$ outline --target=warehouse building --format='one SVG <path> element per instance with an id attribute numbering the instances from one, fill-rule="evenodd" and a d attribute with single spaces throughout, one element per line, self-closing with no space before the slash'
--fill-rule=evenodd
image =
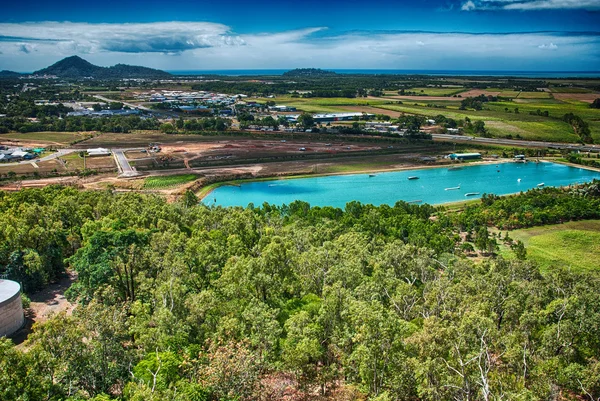
<path id="1" fill-rule="evenodd" d="M 479 153 L 455 153 L 448 155 L 448 157 L 453 160 L 470 160 L 481 159 L 481 154 Z"/>

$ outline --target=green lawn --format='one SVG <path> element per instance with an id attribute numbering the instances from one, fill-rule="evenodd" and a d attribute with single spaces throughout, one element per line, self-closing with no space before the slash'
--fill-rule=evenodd
<path id="1" fill-rule="evenodd" d="M 523 241 L 527 249 L 528 258 L 537 262 L 543 271 L 547 271 L 557 267 L 563 267 L 578 270 L 600 270 L 599 258 L 600 254 L 600 220 L 586 220 L 588 221 L 570 222 L 563 224 L 538 227 L 509 232 L 510 237 Z M 501 252 L 510 257 L 511 252 L 504 247 Z"/>
<path id="2" fill-rule="evenodd" d="M 163 189 L 172 187 L 190 182 L 196 180 L 199 176 L 192 174 L 186 174 L 182 175 L 162 176 L 149 177 L 144 180 L 143 189 Z"/>

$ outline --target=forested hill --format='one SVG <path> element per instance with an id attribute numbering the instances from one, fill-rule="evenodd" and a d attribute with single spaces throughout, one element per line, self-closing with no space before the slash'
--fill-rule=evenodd
<path id="1" fill-rule="evenodd" d="M 7 70 L 3 70 L 1 71 L 0 72 L 0 78 L 14 78 L 23 75 L 17 72 Z"/>
<path id="2" fill-rule="evenodd" d="M 72 56 L 63 59 L 48 67 L 34 72 L 33 75 L 54 75 L 63 78 L 77 78 L 92 77 L 98 79 L 140 78 L 168 78 L 172 74 L 159 70 L 145 67 L 120 64 L 109 67 L 103 67 L 97 66 L 77 56 Z"/>
<path id="3" fill-rule="evenodd" d="M 283 206 L 221 208 L 203 206 L 190 191 L 176 204 L 152 195 L 53 187 L 0 194 L 0 274 L 23 283 L 27 294 L 60 276 L 67 266 L 79 274 L 66 296 L 78 305 L 71 315 L 60 314 L 35 327 L 23 349 L 15 348 L 9 340 L 0 339 L 0 400 L 238 401 L 443 400 L 579 400 L 600 398 L 600 272 L 555 268 L 543 274 L 516 246 L 512 261 L 493 255 L 498 238 L 487 226 L 518 227 L 583 218 L 600 218 L 600 181 L 574 189 L 545 188 L 503 198 L 487 196 L 461 213 L 447 213 L 428 205 L 371 206 L 351 201 L 345 208 L 311 207 L 302 201 Z M 460 236 L 466 233 L 484 254 L 476 261 L 465 257 Z"/>
<path id="4" fill-rule="evenodd" d="M 302 68 L 300 69 L 296 69 L 288 71 L 282 74 L 285 77 L 329 77 L 338 75 L 332 71 L 328 71 L 320 69 L 312 68 Z"/>

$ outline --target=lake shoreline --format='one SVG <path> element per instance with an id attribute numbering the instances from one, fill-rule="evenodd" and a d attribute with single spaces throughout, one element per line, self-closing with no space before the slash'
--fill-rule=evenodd
<path id="1" fill-rule="evenodd" d="M 494 160 L 485 160 L 455 164 L 437 165 L 433 166 L 417 165 L 411 165 L 399 167 L 351 171 L 307 174 L 300 174 L 285 176 L 269 176 L 254 178 L 250 178 L 235 180 L 229 180 L 210 184 L 198 190 L 200 202 L 204 200 L 217 189 L 224 186 L 234 186 L 239 187 L 245 183 L 249 183 L 271 181 L 282 181 L 298 179 L 318 178 L 322 177 L 358 175 L 423 170 L 461 168 L 467 168 L 471 166 L 481 166 L 507 164 L 515 163 L 514 159 L 498 159 Z M 600 169 L 569 163 L 558 162 L 553 160 L 540 159 L 535 161 L 529 161 L 528 164 L 546 163 L 553 164 L 595 172 L 600 172 Z M 459 209 L 465 205 L 475 202 L 481 198 L 479 198 L 455 201 L 431 203 L 425 202 L 433 206 L 441 206 Z M 520 193 L 525 191 L 517 191 L 509 193 L 505 193 L 498 196 L 508 196 Z M 567 187 L 573 184 L 558 186 L 560 187 Z M 415 202 L 414 200 L 407 203 Z M 534 189 L 535 187 L 526 190 Z"/>
<path id="2" fill-rule="evenodd" d="M 223 186 L 239 186 L 244 183 L 299 179 L 351 175 L 370 174 L 407 171 L 415 170 L 436 169 L 460 167 L 462 168 L 471 166 L 495 164 L 501 164 L 515 162 L 511 159 L 500 159 L 496 160 L 484 160 L 472 162 L 467 162 L 433 166 L 429 165 L 411 165 L 403 167 L 396 167 L 377 169 L 360 170 L 343 172 L 318 173 L 308 174 L 300 174 L 284 176 L 271 176 L 229 180 L 209 184 L 199 189 L 197 195 L 201 201 L 210 195 L 216 189 Z"/>

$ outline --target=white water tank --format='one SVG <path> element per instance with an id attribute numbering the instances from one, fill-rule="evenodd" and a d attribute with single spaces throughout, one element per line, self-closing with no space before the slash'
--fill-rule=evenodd
<path id="1" fill-rule="evenodd" d="M 9 280 L 4 280 L 0 279 L 0 337 L 11 335 L 22 327 L 24 322 L 24 317 L 19 283 Z"/>

